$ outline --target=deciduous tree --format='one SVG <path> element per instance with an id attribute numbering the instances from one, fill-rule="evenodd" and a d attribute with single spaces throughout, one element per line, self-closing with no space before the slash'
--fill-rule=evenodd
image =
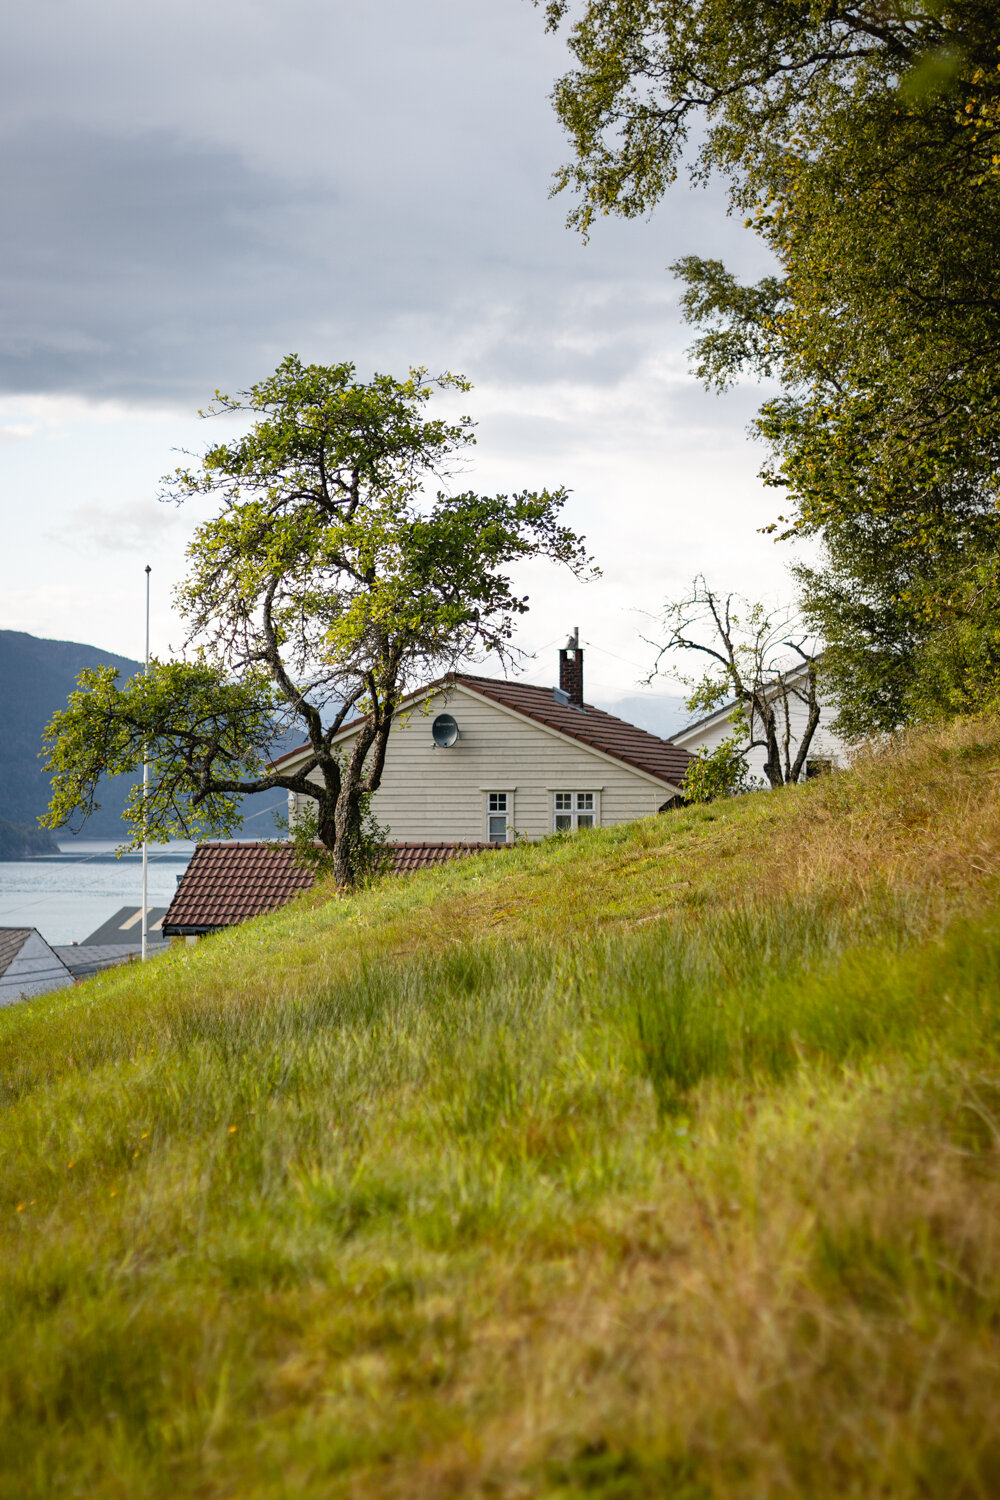
<path id="1" fill-rule="evenodd" d="M 486 495 L 440 488 L 474 440 L 471 419 L 431 417 L 425 409 L 434 391 L 469 391 L 464 378 L 414 370 L 403 380 L 384 375 L 359 383 L 352 365 L 306 366 L 290 355 L 271 377 L 234 398 L 218 394 L 207 415 L 251 420 L 245 435 L 211 445 L 198 463 L 178 469 L 165 484 L 164 497 L 186 503 L 208 501 L 216 512 L 198 525 L 188 551 L 190 569 L 176 596 L 189 628 L 187 661 L 154 663 L 150 674 L 121 685 L 112 671 L 86 674 L 68 708 L 55 716 L 48 732 L 49 765 L 54 774 L 50 827 L 91 809 L 99 774 L 135 769 L 147 754 L 153 764 L 149 801 L 136 792 L 128 813 L 132 838 L 232 832 L 242 796 L 280 787 L 315 801 L 318 840 L 330 851 L 338 881 L 351 886 L 364 866 L 362 820 L 367 800 L 380 784 L 390 731 L 399 701 L 410 688 L 461 659 L 511 654 L 513 627 L 529 601 L 514 591 L 508 568 L 523 559 L 545 555 L 581 573 L 590 565 L 582 541 L 561 519 L 565 490 Z M 299 727 L 310 753 L 292 774 L 267 761 L 276 730 Z M 342 754 L 335 743 L 339 729 L 355 717 L 361 725 Z"/>
<path id="2" fill-rule="evenodd" d="M 730 701 L 742 752 L 761 747 L 765 753 L 765 773 L 772 788 L 799 781 L 820 719 L 818 688 L 819 657 L 792 613 L 774 611 L 731 594 L 721 595 L 699 575 L 685 595 L 665 606 L 663 619 L 666 635 L 658 644 L 653 676 L 662 670 L 665 659 L 680 653 L 693 653 L 707 659 L 707 670 L 700 676 L 680 675 L 678 679 L 689 688 L 687 708 L 709 712 Z M 696 791 L 704 784 L 731 790 L 746 789 L 734 774 L 734 746 L 731 737 L 725 752 L 711 763 L 712 778 L 693 776 L 691 786 Z M 793 721 L 802 716 L 801 729 Z"/>
<path id="3" fill-rule="evenodd" d="M 898 691 L 905 678 L 922 679 L 921 651 L 975 589 L 974 580 L 1000 543 L 997 508 L 1000 467 L 1000 262 L 995 251 L 1000 216 L 1000 11 L 993 0 L 938 0 L 927 4 L 736 0 L 551 0 L 549 25 L 566 25 L 575 65 L 556 85 L 555 104 L 575 151 L 556 183 L 577 195 L 570 219 L 586 233 L 601 215 L 650 213 L 687 160 L 697 178 L 720 172 L 728 183 L 732 207 L 774 252 L 777 273 L 743 286 L 717 261 L 686 255 L 673 268 L 685 282 L 684 312 L 702 331 L 694 347 L 695 366 L 706 383 L 722 387 L 745 373 L 779 379 L 783 393 L 763 405 L 755 427 L 772 451 L 763 476 L 788 497 L 774 528 L 784 535 L 818 534 L 827 549 L 827 565 L 805 573 L 808 604 L 821 616 L 836 656 L 839 636 L 854 643 L 837 657 L 847 716 L 862 730 L 912 715 L 922 692 Z M 891 636 L 892 691 L 874 694 L 862 647 L 868 621 L 875 656 Z M 969 584 L 955 590 L 956 569 Z"/>

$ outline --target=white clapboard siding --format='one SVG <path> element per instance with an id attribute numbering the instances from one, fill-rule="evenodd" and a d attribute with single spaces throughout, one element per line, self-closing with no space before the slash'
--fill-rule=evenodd
<path id="1" fill-rule="evenodd" d="M 732 709 L 727 707 L 673 736 L 674 743 L 693 753 L 703 749 L 711 751 L 733 732 Z M 809 748 L 807 760 L 830 760 L 835 764 L 843 764 L 847 758 L 847 748 L 831 727 L 837 713 L 836 705 L 820 699 L 820 722 Z M 793 761 L 808 719 L 808 706 L 796 697 L 790 697 L 789 714 L 791 730 L 790 756 Z M 747 751 L 745 757 L 751 775 L 766 783 L 764 769 L 767 753 L 759 747 Z M 779 706 L 779 739 L 784 734 L 784 712 Z M 755 728 L 755 734 L 760 734 L 759 723 Z"/>
<path id="2" fill-rule="evenodd" d="M 390 735 L 381 787 L 373 799 L 373 812 L 393 840 L 476 841 L 487 839 L 487 793 L 492 790 L 513 793 L 513 826 L 519 836 L 535 840 L 552 832 L 554 791 L 595 791 L 595 821 L 606 826 L 653 814 L 673 794 L 670 786 L 567 739 L 458 685 L 443 689 L 397 718 Z M 458 723 L 460 738 L 452 748 L 435 747 L 430 730 L 434 716 L 448 711 Z"/>

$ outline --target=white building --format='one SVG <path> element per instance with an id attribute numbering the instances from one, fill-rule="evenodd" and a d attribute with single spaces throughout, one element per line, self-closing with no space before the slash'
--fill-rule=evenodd
<path id="1" fill-rule="evenodd" d="M 0 927 L 0 1005 L 7 1005 L 73 984 L 74 980 L 72 973 L 35 928 Z"/>
<path id="2" fill-rule="evenodd" d="M 836 706 L 821 696 L 819 722 L 808 750 L 803 775 L 804 779 L 846 762 L 848 751 L 844 742 L 831 728 L 837 713 Z M 734 716 L 738 706 L 731 700 L 673 735 L 673 743 L 693 754 L 703 750 L 711 751 L 734 732 Z M 788 698 L 788 711 L 790 734 L 790 760 L 794 759 L 808 720 L 808 708 L 805 701 L 791 692 Z M 746 763 L 752 775 L 766 784 L 765 770 L 766 752 L 760 745 L 745 751 Z M 807 668 L 803 667 L 787 674 L 791 688 L 805 685 Z M 779 742 L 784 732 L 784 710 L 779 706 Z M 757 724 L 753 736 L 755 740 L 763 737 Z"/>
<path id="3" fill-rule="evenodd" d="M 557 831 L 615 824 L 656 813 L 677 796 L 689 757 L 687 750 L 583 702 L 583 651 L 577 646 L 560 651 L 560 686 L 555 688 L 453 672 L 403 700 L 390 734 L 381 784 L 373 799 L 372 811 L 392 842 L 504 843 L 519 838 L 535 840 Z M 306 745 L 277 759 L 275 767 L 289 771 L 310 758 Z M 345 724 L 333 744 L 346 752 L 362 721 Z M 298 800 L 291 796 L 290 815 L 294 821 Z"/>

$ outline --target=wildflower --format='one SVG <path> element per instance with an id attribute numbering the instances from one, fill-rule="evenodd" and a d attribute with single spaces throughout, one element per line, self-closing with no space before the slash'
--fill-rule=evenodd
<path id="1" fill-rule="evenodd" d="M 16 1205 L 16 1212 L 19 1213 L 25 1210 L 25 1204 L 23 1202 Z"/>

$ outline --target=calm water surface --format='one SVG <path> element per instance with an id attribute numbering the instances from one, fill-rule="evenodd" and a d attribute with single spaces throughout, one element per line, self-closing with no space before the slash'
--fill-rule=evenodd
<path id="1" fill-rule="evenodd" d="M 80 942 L 124 905 L 139 905 L 141 898 L 141 854 L 115 857 L 115 842 L 77 839 L 59 842 L 60 853 L 21 861 L 0 861 L 0 926 L 35 927 L 50 944 Z M 193 852 L 194 843 L 180 841 L 150 848 L 148 887 L 149 905 L 166 907 Z"/>

